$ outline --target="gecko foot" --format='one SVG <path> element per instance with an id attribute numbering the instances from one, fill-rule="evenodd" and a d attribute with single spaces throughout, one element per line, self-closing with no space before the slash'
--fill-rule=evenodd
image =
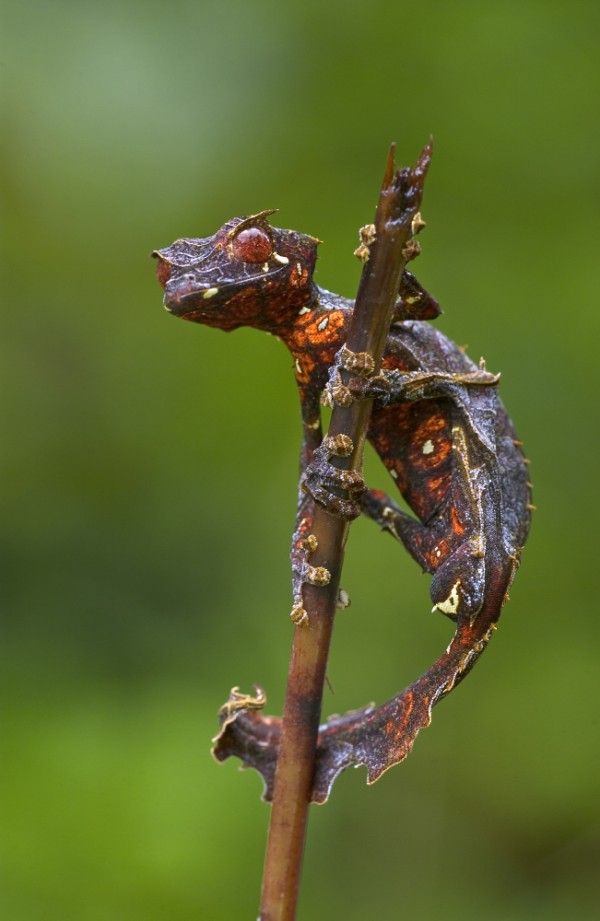
<path id="1" fill-rule="evenodd" d="M 358 352 L 353 352 L 344 345 L 338 352 L 334 363 L 331 368 L 327 385 L 324 392 L 324 401 L 326 405 L 334 405 L 349 406 L 358 398 L 362 397 L 362 389 L 367 381 L 373 378 L 375 371 L 375 362 L 373 357 L 368 351 Z M 348 379 L 345 384 L 340 373 L 343 369 L 347 373 Z"/>
<path id="2" fill-rule="evenodd" d="M 359 516 L 361 512 L 360 500 L 366 488 L 363 478 L 357 471 L 340 469 L 329 462 L 331 456 L 348 457 L 352 452 L 354 447 L 351 439 L 344 435 L 338 435 L 332 438 L 327 437 L 313 455 L 313 459 L 306 469 L 302 485 L 303 489 L 320 505 L 333 515 L 351 520 Z"/>

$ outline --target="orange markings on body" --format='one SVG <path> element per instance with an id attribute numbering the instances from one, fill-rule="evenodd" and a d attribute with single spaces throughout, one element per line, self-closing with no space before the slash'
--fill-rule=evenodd
<path id="1" fill-rule="evenodd" d="M 440 476 L 430 478 L 425 476 L 417 481 L 416 477 L 411 478 L 416 481 L 411 484 L 410 495 L 407 497 L 410 505 L 422 521 L 429 519 L 439 510 L 447 494 L 451 481 L 451 470 Z"/>
<path id="2" fill-rule="evenodd" d="M 396 723 L 396 730 L 394 733 L 394 738 L 398 741 L 402 739 L 404 735 L 407 724 L 408 725 L 414 706 L 414 694 L 408 691 L 406 698 L 401 716 L 401 717 Z"/>
<path id="3" fill-rule="evenodd" d="M 382 368 L 389 370 L 408 371 L 412 370 L 408 363 L 402 360 L 396 355 L 385 355 L 382 361 Z"/>
<path id="4" fill-rule="evenodd" d="M 452 549 L 448 540 L 444 538 L 442 538 L 433 549 L 426 554 L 426 559 L 433 571 L 448 557 L 448 556 Z"/>
<path id="5" fill-rule="evenodd" d="M 442 485 L 447 483 L 448 476 L 439 476 L 429 479 L 427 482 L 427 489 L 430 493 L 434 494 L 439 492 Z"/>
<path id="6" fill-rule="evenodd" d="M 426 417 L 411 433 L 408 453 L 411 466 L 424 472 L 430 471 L 441 466 L 447 462 L 452 452 L 452 444 L 448 422 L 443 416 L 436 414 Z M 439 485 L 440 480 L 438 476 L 429 482 L 428 489 L 435 492 Z"/>
<path id="7" fill-rule="evenodd" d="M 340 331 L 344 326 L 344 314 L 340 311 L 331 310 L 326 312 L 309 311 L 296 322 L 290 347 L 296 363 L 296 379 L 303 384 L 310 382 L 317 366 L 325 368 L 333 364 L 338 346 Z"/>
<path id="8" fill-rule="evenodd" d="M 290 347 L 294 353 L 303 354 L 319 346 L 333 344 L 333 350 L 332 361 L 339 346 L 339 331 L 343 329 L 345 325 L 344 315 L 341 311 L 335 310 L 324 311 L 312 310 L 298 318 L 294 326 Z M 324 328 L 319 330 L 319 324 Z"/>
<path id="9" fill-rule="evenodd" d="M 300 287 L 306 284 L 309 279 L 309 274 L 306 268 L 303 268 L 299 262 L 290 275 L 289 281 L 292 287 Z"/>
<path id="10" fill-rule="evenodd" d="M 433 415 L 426 417 L 416 431 L 416 434 L 424 440 L 435 435 L 447 428 L 448 424 L 447 419 L 440 415 Z"/>
<path id="11" fill-rule="evenodd" d="M 399 434 L 407 431 L 410 427 L 409 419 L 413 410 L 412 404 L 400 403 L 385 408 L 375 405 L 372 413 L 369 430 L 369 440 L 373 443 L 381 457 L 391 457 L 398 453 Z"/>
<path id="12" fill-rule="evenodd" d="M 453 533 L 457 535 L 462 535 L 465 531 L 465 527 L 459 518 L 458 513 L 455 506 L 453 504 L 450 509 L 450 522 Z"/>
<path id="13" fill-rule="evenodd" d="M 301 383 L 308 383 L 310 380 L 316 364 L 315 359 L 308 353 L 303 354 L 301 359 L 296 359 L 295 364 L 295 372 L 297 381 Z"/>

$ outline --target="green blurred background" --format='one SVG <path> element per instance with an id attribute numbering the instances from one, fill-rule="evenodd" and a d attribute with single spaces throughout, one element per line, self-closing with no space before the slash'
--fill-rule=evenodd
<path id="1" fill-rule="evenodd" d="M 446 307 L 438 326 L 503 373 L 502 393 L 530 456 L 539 512 L 500 630 L 479 668 L 435 714 L 407 762 L 367 789 L 363 770 L 343 774 L 327 807 L 312 810 L 301 904 L 301 919 L 505 919 L 592 918 L 598 905 L 599 813 L 597 536 L 592 508 L 597 479 L 592 374 L 597 365 L 598 5 L 592 2 L 258 2 L 53 2 L 2 4 L 3 355 L 1 397 L 9 434 L 2 449 L 2 548 L 5 624 L 0 668 L 4 699 L 1 916 L 12 921 L 226 921 L 255 918 L 268 813 L 259 776 L 210 759 L 217 709 L 233 684 L 265 686 L 271 713 L 281 710 L 290 642 L 288 548 L 295 501 L 299 424 L 289 357 L 277 342 L 249 329 L 231 336 L 168 318 L 148 253 L 182 235 L 208 235 L 230 216 L 278 206 L 278 223 L 322 237 L 318 282 L 350 296 L 357 284 L 356 229 L 371 217 L 388 142 L 397 139 L 401 162 L 412 160 L 431 131 L 437 145 L 424 205 L 427 228 L 416 273 Z M 448 622 L 429 615 L 428 581 L 392 542 L 362 520 L 352 528 L 343 583 L 354 603 L 336 625 L 326 713 L 386 699 L 426 666 L 449 639 Z M 369 479 L 383 486 L 379 465 L 368 458 Z"/>

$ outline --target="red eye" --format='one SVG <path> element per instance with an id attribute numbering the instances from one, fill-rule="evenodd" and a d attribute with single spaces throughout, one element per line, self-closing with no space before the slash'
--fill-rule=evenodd
<path id="1" fill-rule="evenodd" d="M 252 263 L 260 263 L 268 261 L 272 253 L 273 249 L 271 239 L 267 232 L 257 227 L 251 227 L 242 230 L 234 239 L 233 244 L 233 250 L 237 258 L 245 262 Z"/>

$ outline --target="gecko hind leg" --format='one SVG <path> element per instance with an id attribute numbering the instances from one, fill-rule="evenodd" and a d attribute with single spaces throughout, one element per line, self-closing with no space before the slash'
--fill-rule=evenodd
<path id="1" fill-rule="evenodd" d="M 435 571 L 428 557 L 435 542 L 435 535 L 429 528 L 399 508 L 395 502 L 383 491 L 368 488 L 360 499 L 362 513 L 370 518 L 402 544 L 417 563 L 428 573 Z"/>

